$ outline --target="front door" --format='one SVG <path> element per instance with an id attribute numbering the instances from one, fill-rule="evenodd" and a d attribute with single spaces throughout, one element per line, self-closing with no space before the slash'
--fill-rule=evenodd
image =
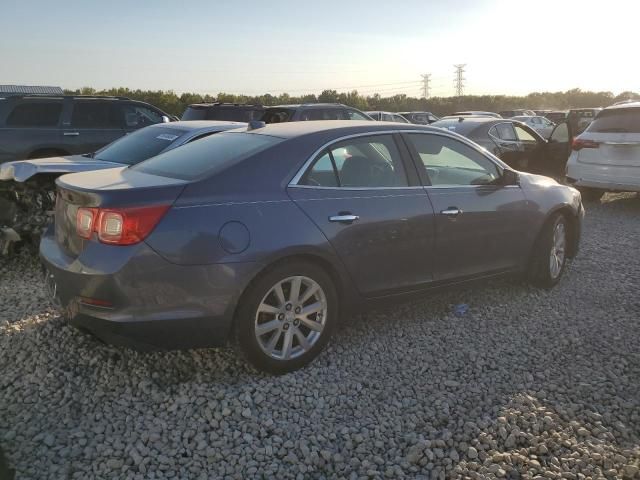
<path id="1" fill-rule="evenodd" d="M 519 185 L 502 185 L 502 171 L 491 159 L 467 143 L 446 135 L 431 133 L 408 133 L 405 137 L 414 155 L 436 215 L 436 260 L 434 273 L 436 280 L 449 280 L 518 268 L 526 254 L 524 237 L 527 233 L 527 202 Z"/>
<path id="2" fill-rule="evenodd" d="M 432 280 L 434 253 L 434 214 L 428 197 L 422 186 L 409 184 L 404 161 L 395 136 L 389 134 L 359 136 L 335 143 L 321 152 L 299 181 L 288 189 L 289 195 L 321 230 L 337 252 L 361 294 L 365 296 L 376 296 L 417 287 Z"/>

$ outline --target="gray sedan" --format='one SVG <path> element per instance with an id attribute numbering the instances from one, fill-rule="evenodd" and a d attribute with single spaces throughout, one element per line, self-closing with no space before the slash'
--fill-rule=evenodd
<path id="1" fill-rule="evenodd" d="M 462 282 L 515 273 L 524 274 L 534 284 L 548 289 L 559 281 L 567 261 L 578 249 L 583 211 L 579 191 L 542 176 L 518 172 L 466 138 L 439 128 L 394 123 L 362 121 L 316 121 L 250 125 L 246 131 L 226 131 L 130 167 L 59 177 L 55 226 L 43 238 L 39 251 L 48 271 L 49 289 L 67 310 L 72 322 L 111 342 L 167 348 L 210 347 L 235 339 L 252 365 L 280 374 L 303 366 L 319 354 L 343 314 L 371 302 L 384 302 Z"/>

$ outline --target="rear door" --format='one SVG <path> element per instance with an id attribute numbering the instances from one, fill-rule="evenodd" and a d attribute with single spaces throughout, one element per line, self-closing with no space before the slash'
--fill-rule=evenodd
<path id="1" fill-rule="evenodd" d="M 491 159 L 465 142 L 448 136 L 432 133 L 408 133 L 403 135 L 412 151 L 435 212 L 436 243 L 435 252 L 435 279 L 445 281 L 518 268 L 526 256 L 525 247 L 529 242 L 523 240 L 528 235 L 527 225 L 526 200 L 519 185 L 500 185 L 501 170 Z"/>
<path id="2" fill-rule="evenodd" d="M 121 113 L 115 101 L 95 99 L 74 99 L 71 105 L 70 118 L 65 122 L 62 134 L 71 153 L 76 154 L 81 154 L 94 152 L 105 145 L 112 142 L 125 134 L 123 126 Z"/>
<path id="3" fill-rule="evenodd" d="M 375 296 L 414 288 L 431 281 L 434 261 L 434 223 L 433 210 L 425 191 L 419 184 L 415 170 L 408 170 L 406 148 L 395 134 L 384 133 L 354 136 L 328 145 L 315 156 L 306 171 L 288 187 L 289 195 L 323 232 L 345 265 L 360 293 L 365 296 Z"/>

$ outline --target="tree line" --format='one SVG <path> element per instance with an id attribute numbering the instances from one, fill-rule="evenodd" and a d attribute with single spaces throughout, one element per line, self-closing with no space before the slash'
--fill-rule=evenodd
<path id="1" fill-rule="evenodd" d="M 325 90 L 319 95 L 311 94 L 299 96 L 292 96 L 285 93 L 278 95 L 267 94 L 255 96 L 231 94 L 222 92 L 215 96 L 192 93 L 183 93 L 179 95 L 172 91 L 134 90 L 122 87 L 99 91 L 88 86 L 77 90 L 66 90 L 67 94 L 126 96 L 132 99 L 144 101 L 154 105 L 166 112 L 180 117 L 189 104 L 207 102 L 222 102 L 260 104 L 266 106 L 286 104 L 325 102 L 345 104 L 363 110 L 381 110 L 394 112 L 411 111 L 429 111 L 440 117 L 461 110 L 477 110 L 494 112 L 519 108 L 563 110 L 571 108 L 605 107 L 622 100 L 633 99 L 640 100 L 640 94 L 629 91 L 616 95 L 607 91 L 600 92 L 584 91 L 577 88 L 562 92 L 534 92 L 524 96 L 490 95 L 467 95 L 459 97 L 444 97 L 418 98 L 400 94 L 384 97 L 379 94 L 367 95 L 358 94 L 357 90 L 349 92 L 338 92 L 334 90 Z"/>

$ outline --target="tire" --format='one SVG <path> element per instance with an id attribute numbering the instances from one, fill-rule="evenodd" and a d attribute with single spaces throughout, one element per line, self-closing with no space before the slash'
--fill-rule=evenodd
<path id="1" fill-rule="evenodd" d="M 277 265 L 260 276 L 249 287 L 241 299 L 235 318 L 235 335 L 241 350 L 249 363 L 259 370 L 275 374 L 282 374 L 302 368 L 318 356 L 328 341 L 339 317 L 339 303 L 335 286 L 331 278 L 324 269 L 310 262 L 296 261 Z M 297 282 L 299 295 L 292 295 L 296 288 Z M 305 308 L 313 311 L 304 316 Z"/>
<path id="2" fill-rule="evenodd" d="M 589 202 L 595 202 L 600 201 L 605 192 L 602 190 L 594 188 L 582 187 L 579 190 L 581 194 L 583 200 Z"/>
<path id="3" fill-rule="evenodd" d="M 534 246 L 527 275 L 530 282 L 535 286 L 548 289 L 553 287 L 560 279 L 564 271 L 566 264 L 566 256 L 568 233 L 568 223 L 566 217 L 559 213 L 552 216 L 544 225 Z M 562 240 L 558 239 L 560 235 Z"/>

